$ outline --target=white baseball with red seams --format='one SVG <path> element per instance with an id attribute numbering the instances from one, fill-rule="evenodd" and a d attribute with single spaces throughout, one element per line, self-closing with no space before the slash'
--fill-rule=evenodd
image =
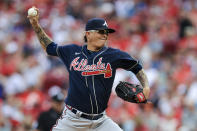
<path id="1" fill-rule="evenodd" d="M 29 9 L 28 10 L 28 15 L 31 16 L 36 16 L 37 14 L 37 10 L 33 7 Z"/>

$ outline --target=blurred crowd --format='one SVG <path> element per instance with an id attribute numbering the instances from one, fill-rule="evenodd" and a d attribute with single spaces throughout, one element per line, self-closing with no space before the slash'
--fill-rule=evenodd
<path id="1" fill-rule="evenodd" d="M 142 104 L 138 105 L 125 102 L 116 96 L 113 88 L 107 111 L 107 113 L 113 120 L 119 124 L 124 131 L 197 131 L 197 29 L 197 0 L 24 0 L 1 0 L 0 3 L 0 131 L 30 131 L 36 128 L 38 124 L 37 120 L 41 112 L 48 110 L 51 106 L 50 98 L 62 91 L 66 98 L 68 86 L 68 74 L 62 62 L 57 58 L 49 56 L 43 51 L 35 34 L 27 18 L 27 9 L 35 5 L 40 11 L 40 24 L 51 38 L 60 45 L 75 43 L 79 45 L 83 45 L 83 33 L 85 24 L 89 18 L 98 17 L 106 18 L 109 26 L 118 30 L 115 34 L 109 35 L 108 47 L 109 46 L 123 50 L 140 60 L 148 77 L 151 90 L 150 98 L 154 104 Z M 121 70 L 117 70 L 114 86 L 121 80 L 127 81 L 135 83 L 140 83 L 132 73 Z"/>

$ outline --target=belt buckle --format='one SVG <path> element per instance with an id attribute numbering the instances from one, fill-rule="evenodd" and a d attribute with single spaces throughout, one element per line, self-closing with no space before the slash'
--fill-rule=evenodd
<path id="1" fill-rule="evenodd" d="M 95 116 L 93 115 L 92 115 L 91 118 L 93 121 Z"/>
<path id="2" fill-rule="evenodd" d="M 93 120 L 96 120 L 100 118 L 100 116 L 104 115 L 102 114 L 98 114 L 96 115 L 92 115 L 88 116 Z"/>
<path id="3" fill-rule="evenodd" d="M 82 114 L 83 113 L 77 110 L 76 115 L 76 116 L 81 117 Z"/>

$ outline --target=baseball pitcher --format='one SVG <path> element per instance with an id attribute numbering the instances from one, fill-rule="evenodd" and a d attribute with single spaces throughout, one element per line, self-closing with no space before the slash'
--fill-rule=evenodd
<path id="1" fill-rule="evenodd" d="M 35 7 L 33 8 L 37 11 L 36 15 L 28 14 L 29 20 L 39 40 L 41 45 L 48 55 L 56 56 L 60 58 L 63 62 L 69 73 L 69 86 L 67 98 L 65 100 L 66 105 L 61 116 L 53 127 L 51 131 L 121 131 L 122 129 L 111 119 L 107 116 L 105 110 L 106 110 L 117 68 L 121 68 L 134 73 L 140 82 L 142 87 L 137 86 L 130 84 L 122 82 L 118 85 L 116 91 L 118 96 L 124 100 L 131 102 L 138 103 L 146 103 L 149 96 L 150 91 L 147 78 L 142 67 L 136 59 L 132 58 L 129 54 L 118 49 L 111 48 L 106 46 L 108 35 L 115 32 L 115 30 L 108 27 L 107 22 L 102 18 L 95 18 L 88 20 L 85 29 L 85 35 L 84 37 L 85 43 L 82 47 L 75 44 L 71 44 L 62 46 L 58 46 L 44 31 L 40 25 L 38 20 L 39 18 L 39 10 Z"/>

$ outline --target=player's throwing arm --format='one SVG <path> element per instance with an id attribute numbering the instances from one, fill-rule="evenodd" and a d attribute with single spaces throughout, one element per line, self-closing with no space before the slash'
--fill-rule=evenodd
<path id="1" fill-rule="evenodd" d="M 43 49 L 46 50 L 46 48 L 51 42 L 52 44 L 52 41 L 50 37 L 46 34 L 39 24 L 39 9 L 38 9 L 34 7 L 33 7 L 28 10 L 28 14 L 27 18 L 28 17 L 31 24 L 38 38 Z"/>

